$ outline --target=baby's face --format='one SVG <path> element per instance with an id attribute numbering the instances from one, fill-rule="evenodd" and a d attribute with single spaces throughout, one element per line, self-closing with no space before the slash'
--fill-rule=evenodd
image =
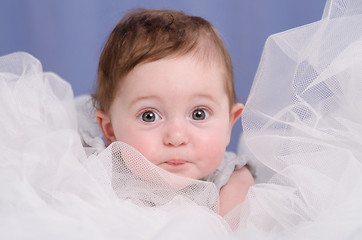
<path id="1" fill-rule="evenodd" d="M 108 142 L 117 141 L 122 141 L 134 147 L 146 157 L 149 161 L 166 170 L 175 174 L 196 179 L 200 179 L 208 175 L 215 170 L 222 161 L 225 148 L 229 142 L 232 125 L 241 112 L 242 105 L 234 105 L 230 114 L 228 97 L 226 93 L 222 67 L 201 62 L 191 56 L 185 56 L 159 60 L 154 62 L 142 64 L 131 71 L 120 85 L 108 116 L 110 121 L 105 138 Z"/>

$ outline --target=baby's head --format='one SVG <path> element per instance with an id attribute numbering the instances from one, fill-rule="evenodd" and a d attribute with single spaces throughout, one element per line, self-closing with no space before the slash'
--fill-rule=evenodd
<path id="1" fill-rule="evenodd" d="M 229 54 L 213 26 L 207 21 L 199 17 L 188 16 L 181 12 L 166 10 L 137 10 L 126 15 L 113 30 L 101 54 L 98 72 L 97 91 L 94 97 L 97 119 L 107 144 L 116 141 L 122 141 L 136 148 L 151 162 L 169 171 L 180 175 L 197 179 L 203 178 L 215 170 L 222 160 L 225 149 L 229 142 L 232 126 L 242 112 L 242 104 L 235 103 L 235 93 L 233 83 L 233 71 Z"/>
<path id="2" fill-rule="evenodd" d="M 95 95 L 96 107 L 107 113 L 115 97 L 118 87 L 126 75 L 138 65 L 162 59 L 192 54 L 201 61 L 219 62 L 224 68 L 225 74 L 224 78 L 226 91 L 229 98 L 230 106 L 235 102 L 235 95 L 233 83 L 233 72 L 231 60 L 228 52 L 213 26 L 203 18 L 186 15 L 182 12 L 167 10 L 145 10 L 142 9 L 131 12 L 123 17 L 111 33 L 100 57 L 98 72 L 98 80 L 97 91 Z"/>

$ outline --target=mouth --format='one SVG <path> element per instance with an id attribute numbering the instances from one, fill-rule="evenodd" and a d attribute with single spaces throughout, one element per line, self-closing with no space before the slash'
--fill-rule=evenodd
<path id="1" fill-rule="evenodd" d="M 187 161 L 180 159 L 171 159 L 173 160 L 169 160 L 164 163 L 167 164 L 171 166 L 179 166 L 184 164 L 188 162 Z"/>

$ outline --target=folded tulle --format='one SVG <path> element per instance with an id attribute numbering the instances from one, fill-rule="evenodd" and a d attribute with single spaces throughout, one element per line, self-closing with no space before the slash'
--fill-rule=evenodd
<path id="1" fill-rule="evenodd" d="M 248 210 L 255 209 L 241 221 L 245 226 L 257 224 L 261 229 L 288 235 L 293 239 L 345 239 L 362 235 L 362 218 L 357 214 L 361 211 L 362 189 L 362 113 L 361 109 L 362 63 L 361 57 L 362 45 L 362 1 L 329 1 L 327 5 L 324 17 L 318 22 L 271 36 L 267 41 L 254 83 L 243 114 L 244 135 L 243 139 L 244 145 L 255 159 L 276 172 L 266 185 L 259 185 L 252 188 L 248 197 Z"/>

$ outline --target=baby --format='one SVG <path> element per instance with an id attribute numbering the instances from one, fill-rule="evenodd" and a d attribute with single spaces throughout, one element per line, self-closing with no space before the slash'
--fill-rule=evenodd
<path id="1" fill-rule="evenodd" d="M 235 103 L 235 95 L 233 83 L 233 71 L 230 56 L 213 26 L 207 21 L 199 17 L 188 16 L 181 12 L 166 10 L 141 10 L 132 11 L 120 21 L 111 33 L 100 57 L 96 92 L 93 97 L 97 109 L 96 118 L 107 144 L 117 141 L 122 141 L 134 147 L 153 164 L 174 174 L 190 178 L 204 180 L 217 169 L 223 161 L 225 150 L 229 142 L 233 124 L 241 115 L 243 108 L 242 103 Z M 243 166 L 231 172 L 227 183 L 220 188 L 220 214 L 224 215 L 244 199 L 250 186 L 254 183 L 253 178 L 247 167 Z"/>

